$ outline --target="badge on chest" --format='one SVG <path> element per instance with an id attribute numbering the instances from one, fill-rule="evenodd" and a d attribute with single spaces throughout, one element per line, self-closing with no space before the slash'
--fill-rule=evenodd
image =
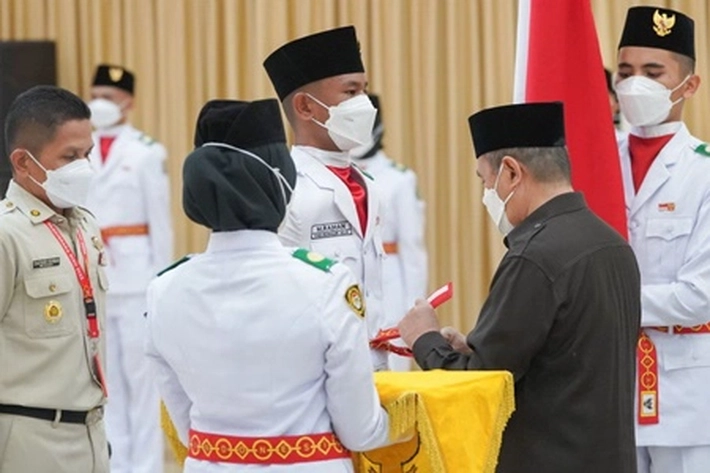
<path id="1" fill-rule="evenodd" d="M 41 269 L 55 267 L 60 265 L 60 257 L 56 256 L 58 257 L 54 257 L 38 259 L 32 261 L 32 269 Z"/>
<path id="2" fill-rule="evenodd" d="M 338 221 L 340 222 L 335 222 L 315 224 L 311 226 L 310 239 L 314 240 L 344 236 L 348 236 L 353 234 L 352 225 L 347 221 Z"/>

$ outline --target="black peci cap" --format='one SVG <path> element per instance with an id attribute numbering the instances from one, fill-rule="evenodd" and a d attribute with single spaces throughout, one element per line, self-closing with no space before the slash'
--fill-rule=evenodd
<path id="1" fill-rule="evenodd" d="M 365 72 L 354 26 L 347 26 L 318 33 L 295 40 L 284 45 L 269 55 L 263 64 L 281 102 L 293 91 L 307 84 L 326 78 L 351 73 Z"/>
<path id="2" fill-rule="evenodd" d="M 662 49 L 681 54 L 695 59 L 694 33 L 694 20 L 680 12 L 663 8 L 643 6 L 629 8 L 618 48 L 630 46 L 648 47 Z"/>
<path id="3" fill-rule="evenodd" d="M 544 103 L 532 103 L 509 105 L 485 109 L 470 116 L 469 121 L 475 152 L 477 158 L 489 152 L 507 148 L 554 147 L 565 147 L 565 139 L 563 107 L 562 102 L 546 102 Z"/>

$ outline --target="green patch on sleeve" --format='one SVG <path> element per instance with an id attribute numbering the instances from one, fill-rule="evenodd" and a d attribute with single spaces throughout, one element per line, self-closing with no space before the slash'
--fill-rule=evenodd
<path id="1" fill-rule="evenodd" d="M 296 250 L 292 253 L 292 256 L 325 272 L 328 272 L 332 266 L 336 264 L 336 261 L 328 258 L 315 252 L 310 251 L 306 249 L 301 248 Z"/>
<path id="2" fill-rule="evenodd" d="M 706 143 L 703 143 L 699 145 L 693 150 L 697 153 L 702 155 L 706 157 L 710 157 L 710 145 Z"/>

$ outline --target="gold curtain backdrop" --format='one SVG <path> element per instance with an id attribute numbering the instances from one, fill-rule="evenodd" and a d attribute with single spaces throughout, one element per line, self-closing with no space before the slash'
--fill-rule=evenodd
<path id="1" fill-rule="evenodd" d="M 385 144 L 388 154 L 417 171 L 421 193 L 427 204 L 427 241 L 430 259 L 430 290 L 450 280 L 455 281 L 455 299 L 440 310 L 442 321 L 466 331 L 473 326 L 488 289 L 489 280 L 503 252 L 501 240 L 481 204 L 482 187 L 475 175 L 475 163 L 466 117 L 482 108 L 508 103 L 512 100 L 517 12 L 517 0 L 0 0 L 0 40 L 56 40 L 58 63 L 58 84 L 88 99 L 94 65 L 103 62 L 123 64 L 137 74 L 136 107 L 131 121 L 168 147 L 177 256 L 203 250 L 207 232 L 188 222 L 181 211 L 181 165 L 191 148 L 195 118 L 204 101 L 215 98 L 254 99 L 276 96 L 261 65 L 264 57 L 287 40 L 348 23 L 356 25 L 372 91 L 380 94 L 386 127 Z M 685 12 L 696 20 L 697 73 L 708 80 L 708 25 L 710 9 L 706 0 L 648 1 L 592 0 L 603 56 L 610 67 L 615 63 L 616 47 L 628 6 L 643 4 L 665 6 Z M 686 111 L 686 119 L 694 135 L 710 139 L 710 121 L 702 119 L 707 110 L 709 86 L 702 86 Z"/>

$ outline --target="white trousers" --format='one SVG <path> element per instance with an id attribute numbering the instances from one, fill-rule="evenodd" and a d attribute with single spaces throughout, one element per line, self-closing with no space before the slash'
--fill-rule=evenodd
<path id="1" fill-rule="evenodd" d="M 693 447 L 637 447 L 637 453 L 638 473 L 706 473 L 710 472 L 710 446 L 695 446 Z"/>
<path id="2" fill-rule="evenodd" d="M 163 473 L 163 439 L 160 424 L 159 398 L 156 387 L 150 375 L 144 350 L 146 320 L 144 316 L 146 304 L 144 294 L 132 295 L 112 295 L 107 295 L 107 327 L 106 331 L 107 353 L 107 364 L 106 368 L 108 395 L 105 419 L 107 436 L 112 448 L 110 464 L 112 473 Z"/>

